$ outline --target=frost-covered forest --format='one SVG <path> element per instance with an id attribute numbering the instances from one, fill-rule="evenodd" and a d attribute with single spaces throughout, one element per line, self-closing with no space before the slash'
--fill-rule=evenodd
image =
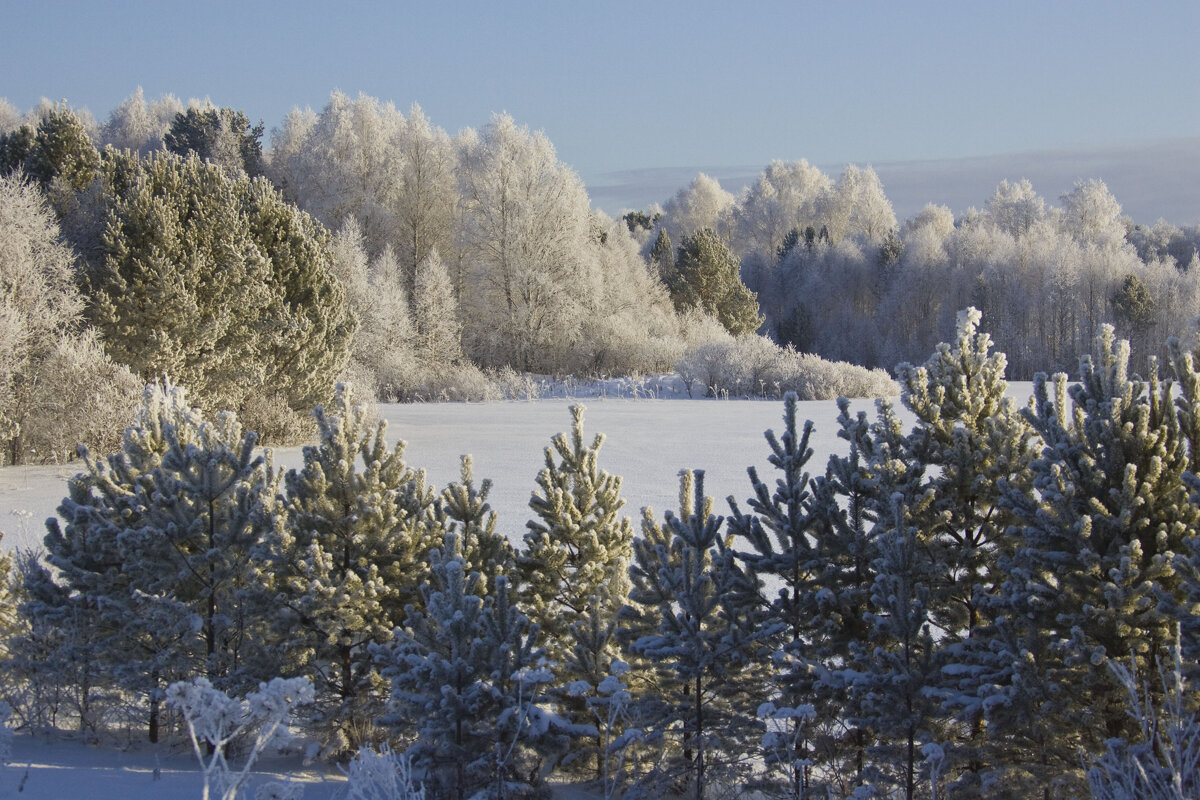
<path id="1" fill-rule="evenodd" d="M 658 206 L 611 218 L 591 208 L 584 185 L 546 138 L 505 115 L 450 136 L 414 106 L 406 113 L 374 98 L 333 93 L 322 110 L 295 109 L 270 136 L 243 111 L 168 96 L 148 101 L 139 89 L 102 121 L 49 101 L 24 113 L 0 102 L 0 205 L 5 289 L 0 341 L 0 430 L 4 463 L 68 460 L 78 441 L 113 445 L 142 385 L 168 375 L 207 410 L 232 409 L 269 442 L 305 439 L 307 411 L 344 378 L 381 400 L 481 400 L 519 394 L 528 374 L 595 377 L 677 371 L 698 396 L 871 396 L 891 392 L 884 369 L 922 356 L 953 334 L 956 311 L 971 305 L 981 309 L 1017 380 L 1047 369 L 1072 371 L 1102 322 L 1130 340 L 1137 369 L 1171 336 L 1192 337 L 1200 228 L 1133 222 L 1101 181 L 1083 181 L 1053 206 L 1022 180 L 1007 182 L 958 219 L 945 207 L 929 206 L 911 220 L 898 221 L 873 169 L 850 165 L 835 180 L 805 162 L 773 163 L 737 198 L 703 175 Z"/>
<path id="2" fill-rule="evenodd" d="M 256 754 L 289 714 L 317 757 L 349 762 L 351 797 L 428 795 L 436 798 L 539 797 L 566 780 L 603 796 L 934 797 L 1192 797 L 1199 788 L 1200 734 L 1191 684 L 1200 654 L 1200 379 L 1194 362 L 1200 229 L 1130 222 L 1101 181 L 1083 181 L 1051 207 L 1024 181 L 1002 183 L 982 207 L 959 217 L 936 206 L 901 224 L 872 169 L 849 166 L 835 181 L 804 162 L 771 164 L 740 198 L 702 175 L 662 205 L 611 218 L 591 209 L 584 185 L 544 138 L 505 115 L 451 137 L 413 109 L 335 93 L 322 111 L 296 110 L 270 138 L 243 111 L 135 93 L 100 124 L 63 104 L 0 112 L 0 426 L 5 464 L 82 458 L 40 551 L 4 557 L 0 683 L 13 725 L 35 733 L 72 727 L 87 736 L 192 741 L 216 794 L 238 795 L 225 747 Z M 682 472 L 674 507 L 631 520 L 580 405 L 546 448 L 522 535 L 489 507 L 490 482 L 464 458 L 458 480 L 436 487 L 374 418 L 375 400 L 490 400 L 528 392 L 535 375 L 568 378 L 672 372 L 691 397 L 781 399 L 782 422 L 763 442 L 771 473 L 751 467 L 743 491 L 714 503 L 700 470 Z M 796 398 L 838 398 L 840 450 L 816 464 Z M 309 441 L 296 468 L 281 469 L 261 444 Z M 1023 409 L 1006 396 L 1008 378 L 1034 379 L 1034 400 Z M 852 411 L 848 397 L 883 397 L 874 413 Z"/>

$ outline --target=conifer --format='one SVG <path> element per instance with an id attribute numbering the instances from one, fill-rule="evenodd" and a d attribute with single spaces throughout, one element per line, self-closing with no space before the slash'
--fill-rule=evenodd
<path id="1" fill-rule="evenodd" d="M 319 442 L 304 449 L 304 466 L 285 475 L 286 499 L 275 519 L 273 534 L 265 550 L 274 628 L 296 669 L 313 681 L 317 693 L 316 715 L 330 753 L 349 752 L 369 740 L 383 683 L 373 664 L 368 646 L 389 641 L 394 628 L 403 621 L 405 606 L 420 603 L 416 589 L 427 569 L 427 554 L 439 543 L 440 535 L 432 514 L 434 492 L 425 486 L 424 475 L 405 463 L 403 442 L 387 447 L 385 421 L 371 427 L 367 407 L 355 403 L 349 386 L 339 384 L 331 409 L 315 408 Z"/>

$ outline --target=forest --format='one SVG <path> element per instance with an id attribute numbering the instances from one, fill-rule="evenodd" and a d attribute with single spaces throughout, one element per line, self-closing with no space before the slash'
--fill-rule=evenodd
<path id="1" fill-rule="evenodd" d="M 406 114 L 375 98 L 334 93 L 321 111 L 295 109 L 270 137 L 242 111 L 169 96 L 149 101 L 137 90 L 102 122 L 50 101 L 24 113 L 0 103 L 0 204 L 5 290 L 0 327 L 0 425 L 4 463 L 68 460 L 78 442 L 115 444 L 144 384 L 169 375 L 209 411 L 232 409 L 270 443 L 305 439 L 309 410 L 344 379 L 380 400 L 483 400 L 513 395 L 525 375 L 602 376 L 677 372 L 698 395 L 834 397 L 892 394 L 887 369 L 919 358 L 952 335 L 958 310 L 978 307 L 1009 362 L 1011 378 L 1029 380 L 1037 371 L 1073 371 L 1101 323 L 1113 324 L 1141 370 L 1171 335 L 1192 340 L 1200 228 L 1130 221 L 1101 181 L 1087 179 L 1052 207 L 1026 181 L 1002 182 L 981 207 L 957 217 L 946 207 L 928 206 L 913 219 L 898 222 L 874 170 L 849 165 L 835 181 L 805 161 L 771 163 L 739 198 L 703 174 L 661 205 L 612 218 L 591 209 L 585 186 L 544 137 L 501 113 L 483 127 L 448 135 L 414 106 Z"/>
<path id="2" fill-rule="evenodd" d="M 420 112 L 334 92 L 323 111 L 295 110 L 271 138 L 242 111 L 167 97 L 148 103 L 139 90 L 100 124 L 62 103 L 0 111 L 0 416 L 5 464 L 80 459 L 41 552 L 4 557 L 0 683 L 12 724 L 34 732 L 70 726 L 91 737 L 131 731 L 152 742 L 181 735 L 243 695 L 255 710 L 306 699 L 298 721 L 322 757 L 362 764 L 373 754 L 438 798 L 547 797 L 552 779 L 582 781 L 603 796 L 850 798 L 1191 797 L 1200 789 L 1200 731 L 1191 684 L 1200 655 L 1200 376 L 1195 367 L 1199 229 L 1132 223 L 1101 181 L 1083 181 L 1051 208 L 1026 181 L 1003 182 L 983 206 L 960 217 L 935 206 L 900 224 L 871 168 L 848 167 L 836 181 L 804 162 L 774 163 L 737 199 L 703 174 L 661 205 L 611 218 L 591 209 L 584 186 L 547 140 L 504 115 L 450 137 Z M 620 478 L 600 468 L 603 435 L 585 435 L 583 407 L 546 449 L 523 536 L 506 535 L 468 458 L 458 481 L 435 488 L 373 418 L 375 400 L 497 400 L 530 375 L 595 376 L 675 371 L 693 395 L 781 400 L 783 428 L 764 437 L 774 475 L 748 469 L 747 500 L 708 498 L 702 470 L 682 472 L 676 509 L 624 517 Z M 843 451 L 813 465 L 796 398 L 838 397 Z M 302 467 L 279 470 L 262 443 L 304 442 Z M 1009 379 L 1033 379 L 1034 399 L 1024 408 L 1005 396 Z M 879 397 L 876 414 L 850 413 L 848 397 Z"/>

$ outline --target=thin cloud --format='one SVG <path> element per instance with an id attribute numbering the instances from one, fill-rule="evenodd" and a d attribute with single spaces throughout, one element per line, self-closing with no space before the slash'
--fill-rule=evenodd
<path id="1" fill-rule="evenodd" d="M 927 203 L 946 205 L 959 215 L 971 207 L 983 207 L 1000 181 L 1028 178 L 1036 189 L 1052 206 L 1079 181 L 1094 178 L 1102 179 L 1130 217 L 1146 225 L 1161 218 L 1178 225 L 1200 224 L 1200 137 L 1184 138 L 1084 150 L 1049 150 L 966 158 L 881 163 L 873 164 L 900 220 L 911 218 Z M 611 214 L 666 201 L 702 171 L 718 180 L 725 189 L 737 194 L 755 180 L 765 165 L 662 168 L 631 170 L 602 174 L 588 180 L 588 190 L 594 205 Z M 841 173 L 842 165 L 821 165 L 822 170 L 834 178 Z"/>

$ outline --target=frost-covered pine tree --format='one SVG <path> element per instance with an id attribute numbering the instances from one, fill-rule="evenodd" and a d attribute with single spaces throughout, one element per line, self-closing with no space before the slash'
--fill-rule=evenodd
<path id="1" fill-rule="evenodd" d="M 890 404 L 879 404 L 879 421 L 874 426 L 863 411 L 851 416 L 849 400 L 839 399 L 839 436 L 849 442 L 847 455 L 831 455 L 825 473 L 812 481 L 813 506 L 812 557 L 813 573 L 807 595 L 805 646 L 789 666 L 791 693 L 813 697 L 817 724 L 812 743 L 813 765 L 809 780 L 812 792 L 824 790 L 848 794 L 864 780 L 871 731 L 848 723 L 850 708 L 844 683 L 835 672 L 852 660 L 852 648 L 869 637 L 868 613 L 877 557 L 876 527 L 881 515 L 876 500 L 881 476 L 873 465 L 879 454 L 879 444 L 871 432 L 882 429 L 898 436 L 901 427 Z"/>
<path id="2" fill-rule="evenodd" d="M 505 536 L 496 532 L 497 516 L 487 501 L 493 482 L 485 478 L 479 486 L 475 485 L 471 455 L 466 455 L 461 458 L 460 480 L 445 487 L 434 505 L 435 517 L 446 530 L 457 534 L 462 555 L 468 570 L 479 572 L 483 579 L 478 589 L 484 595 L 499 575 L 512 576 L 516 574 L 516 555 L 511 544 Z"/>
<path id="3" fill-rule="evenodd" d="M 1014 548 L 999 561 L 1005 577 L 992 613 L 1003 618 L 983 699 L 989 727 L 1005 737 L 1024 763 L 997 765 L 999 777 L 1050 797 L 1082 785 L 1077 751 L 1099 752 L 1104 740 L 1130 733 L 1122 688 L 1103 666 L 1105 659 L 1133 655 L 1138 671 L 1148 670 L 1175 640 L 1175 624 L 1162 596 L 1179 597 L 1181 580 L 1172 563 L 1200 524 L 1200 509 L 1189 501 L 1182 475 L 1189 466 L 1189 451 L 1172 398 L 1173 387 L 1153 373 L 1146 382 L 1128 373 L 1129 344 L 1117 341 L 1110 326 L 1102 326 L 1096 340 L 1097 356 L 1082 358 L 1080 382 L 1069 386 L 1064 375 L 1035 379 L 1035 404 L 1025 415 L 1045 444 L 1040 457 L 1031 462 L 1032 490 L 1011 487 L 1002 501 L 1017 519 Z"/>
<path id="4" fill-rule="evenodd" d="M 545 467 L 540 473 L 529 505 L 538 518 L 527 523 L 525 545 L 517 557 L 522 599 L 532 619 L 540 625 L 550 658 L 561 667 L 557 670 L 560 687 L 582 680 L 599 682 L 620 650 L 611 632 L 619 609 L 627 602 L 629 586 L 628 572 L 634 531 L 628 518 L 619 514 L 625 503 L 620 496 L 621 479 L 601 469 L 597 461 L 605 437 L 597 434 L 589 444 L 583 436 L 584 405 L 572 405 L 572 432 L 557 434 L 545 451 Z M 578 724 L 589 724 L 593 715 L 583 702 L 564 697 L 564 713 Z M 574 756 L 587 756 L 575 748 Z M 598 770 L 601 755 L 595 755 Z"/>
<path id="5" fill-rule="evenodd" d="M 537 672 L 544 653 L 537 645 L 538 630 L 513 603 L 514 596 L 506 576 L 499 576 L 486 599 L 482 596 L 480 573 L 468 570 L 457 533 L 447 533 L 443 548 L 432 552 L 430 575 L 421 586 L 423 610 L 410 606 L 403 628 L 397 629 L 394 643 L 373 648 L 384 676 L 392 681 L 388 714 L 380 721 L 397 729 L 417 732 L 417 742 L 407 751 L 436 796 L 451 798 L 516 796 L 529 788 L 529 756 L 522 745 L 549 732 L 549 718 L 536 708 L 536 692 L 545 676 Z"/>
<path id="6" fill-rule="evenodd" d="M 989 757 L 977 685 L 967 664 L 973 660 L 971 650 L 980 646 L 979 630 L 992 621 L 984 606 L 999 589 L 996 553 L 1007 545 L 1004 532 L 1014 519 L 1001 504 L 1001 480 L 1010 488 L 1028 483 L 1027 463 L 1033 458 L 1033 432 L 1008 394 L 1005 354 L 993 351 L 989 335 L 979 331 L 980 312 L 972 307 L 959 312 L 955 340 L 941 344 L 923 365 L 900 364 L 897 368 L 902 403 L 917 419 L 908 436 L 910 446 L 927 468 L 922 491 L 932 495 L 918 523 L 933 569 L 926 582 L 928 619 L 935 630 L 939 659 L 947 664 L 939 693 L 967 726 L 961 741 L 945 752 L 962 766 L 955 790 L 978 794 L 980 773 Z"/>
<path id="7" fill-rule="evenodd" d="M 796 394 L 789 391 L 784 400 L 784 432 L 778 438 L 772 430 L 764 433 L 771 451 L 768 462 L 780 472 L 773 489 L 761 479 L 755 466 L 748 469 L 753 495 L 747 502 L 750 512 L 745 514 L 731 497 L 730 532 L 746 541 L 754 550 L 739 554 L 752 571 L 779 587 L 767 613 L 773 623 L 783 626 L 778 637 L 769 644 L 775 649 L 773 677 L 762 698 L 784 709 L 820 702 L 813 689 L 811 664 L 807 660 L 814 642 L 813 622 L 816 617 L 816 578 L 821 569 L 815 537 L 822 524 L 809 473 L 804 469 L 813 453 L 808 443 L 814 426 L 808 421 L 801 432 L 797 430 Z M 792 729 L 789 733 L 794 750 L 778 757 L 787 764 L 807 762 L 805 767 L 791 773 L 797 784 L 790 787 L 794 797 L 803 797 L 809 791 L 813 758 L 809 718 L 797 715 L 788 718 Z"/>
<path id="8" fill-rule="evenodd" d="M 665 714 L 658 722 L 658 732 L 681 736 L 675 752 L 657 777 L 686 779 L 696 800 L 702 800 L 709 783 L 735 777 L 756 745 L 752 734 L 757 724 L 753 714 L 760 698 L 752 697 L 750 683 L 762 680 L 757 673 L 759 642 L 779 630 L 760 618 L 762 602 L 755 577 L 741 567 L 721 530 L 724 518 L 712 515 L 712 499 L 703 495 L 703 472 L 683 472 L 681 479 L 679 515 L 667 511 L 663 525 L 655 521 L 649 508 L 644 510 L 642 537 L 635 539 L 629 604 L 623 611 L 629 637 L 641 633 L 629 644 L 635 653 L 666 665 L 673 674 L 666 696 L 646 698 L 649 703 L 662 704 Z"/>
<path id="9" fill-rule="evenodd" d="M 234 415 L 225 412 L 210 422 L 188 404 L 181 387 L 148 386 L 137 421 L 125 433 L 122 451 L 98 461 L 83 453 L 88 471 L 73 478 L 59 512 L 67 522 L 65 528 L 51 518 L 45 540 L 48 562 L 56 571 L 54 581 L 65 590 L 57 595 L 41 592 L 42 599 L 58 598 L 63 603 L 30 602 L 27 612 L 70 632 L 65 644 L 104 666 L 113 682 L 149 702 L 149 737 L 157 739 L 162 690 L 171 680 L 201 674 L 221 686 L 241 689 L 276 671 L 264 649 L 264 622 L 251 613 L 246 596 L 259 581 L 251 554 L 262 534 L 263 518 L 275 501 L 277 480 L 268 459 L 255 453 L 256 435 L 243 432 Z"/>
<path id="10" fill-rule="evenodd" d="M 598 458 L 605 436 L 598 434 L 587 444 L 583 434 L 584 405 L 571 406 L 573 423 L 570 435 L 561 432 L 552 438 L 552 446 L 545 449 L 545 467 L 537 477 L 538 489 L 531 495 L 530 506 L 538 518 L 527 523 L 524 546 L 517 559 L 522 582 L 521 594 L 532 618 L 541 625 L 551 657 L 559 661 L 571 646 L 567 628 L 597 604 L 601 618 L 613 617 L 626 602 L 629 586 L 628 565 L 632 552 L 633 528 L 628 518 L 619 514 L 625 503 L 620 496 L 621 479 L 599 468 Z"/>
<path id="11" fill-rule="evenodd" d="M 877 533 L 874 583 L 865 620 L 872 628 L 867 639 L 851 643 L 851 662 L 837 674 L 850 695 L 848 722 L 859 729 L 873 731 L 877 742 L 869 750 L 874 768 L 868 771 L 869 780 L 879 789 L 891 785 L 907 800 L 913 800 L 919 775 L 919 747 L 939 738 L 941 713 L 936 695 L 929 690 L 939 684 L 941 670 L 930 620 L 932 566 L 921 551 L 924 546 L 900 492 L 893 497 L 890 513 L 880 518 L 886 529 Z"/>
<path id="12" fill-rule="evenodd" d="M 285 475 L 286 498 L 275 517 L 272 534 L 262 551 L 267 566 L 272 624 L 294 668 L 314 682 L 317 700 L 314 721 L 330 752 L 345 753 L 372 739 L 372 720 L 380 711 L 383 683 L 373 662 L 368 646 L 387 642 L 404 617 L 405 606 L 420 603 L 416 588 L 426 573 L 428 552 L 441 542 L 440 527 L 432 520 L 433 491 L 425 485 L 424 476 L 404 462 L 404 443 L 388 448 L 385 421 L 373 426 L 366 406 L 355 403 L 349 386 L 339 385 L 332 407 L 315 409 L 318 443 L 304 448 L 304 466 Z"/>

